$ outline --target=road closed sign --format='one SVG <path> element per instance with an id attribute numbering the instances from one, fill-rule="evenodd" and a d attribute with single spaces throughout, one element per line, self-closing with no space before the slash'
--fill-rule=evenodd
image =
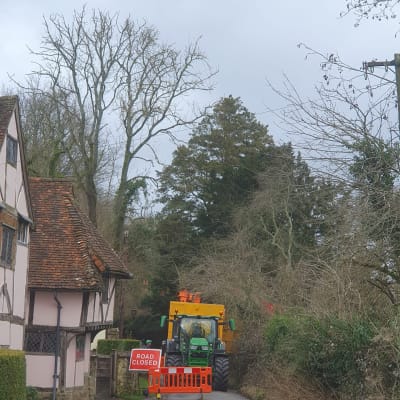
<path id="1" fill-rule="evenodd" d="M 131 352 L 129 368 L 130 371 L 147 371 L 152 370 L 159 369 L 161 365 L 161 349 L 143 349 L 139 348 L 137 349 L 132 349 Z"/>

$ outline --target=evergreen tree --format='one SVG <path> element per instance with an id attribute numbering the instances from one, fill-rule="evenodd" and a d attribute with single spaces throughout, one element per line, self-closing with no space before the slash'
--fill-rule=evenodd
<path id="1" fill-rule="evenodd" d="M 255 116 L 244 107 L 240 99 L 230 96 L 220 100 L 214 107 L 212 113 L 204 117 L 194 131 L 192 136 L 187 145 L 180 146 L 175 152 L 171 165 L 165 168 L 160 175 L 160 186 L 161 200 L 165 205 L 164 210 L 165 214 L 180 214 L 193 228 L 193 233 L 205 237 L 226 235 L 231 229 L 231 215 L 233 208 L 244 204 L 249 197 L 258 187 L 258 174 L 268 168 L 268 164 L 273 156 L 275 148 L 267 127 L 256 120 Z"/>

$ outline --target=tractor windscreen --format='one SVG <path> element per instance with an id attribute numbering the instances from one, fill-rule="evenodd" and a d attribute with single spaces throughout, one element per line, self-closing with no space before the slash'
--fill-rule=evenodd
<path id="1" fill-rule="evenodd" d="M 217 333 L 217 322 L 213 319 L 206 319 L 185 317 L 180 320 L 180 327 L 181 335 L 186 338 L 206 338 L 209 343 L 213 343 L 215 341 Z"/>

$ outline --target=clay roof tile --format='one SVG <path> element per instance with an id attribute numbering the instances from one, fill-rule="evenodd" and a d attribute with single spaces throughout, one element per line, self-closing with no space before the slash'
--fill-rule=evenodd
<path id="1" fill-rule="evenodd" d="M 31 237 L 30 264 L 28 279 L 28 287 L 43 288 L 50 288 L 98 290 L 102 287 L 102 278 L 101 273 L 106 273 L 123 278 L 130 278 L 129 272 L 120 258 L 75 203 L 71 181 L 60 179 L 30 178 L 30 186 L 34 213 L 35 227 Z"/>

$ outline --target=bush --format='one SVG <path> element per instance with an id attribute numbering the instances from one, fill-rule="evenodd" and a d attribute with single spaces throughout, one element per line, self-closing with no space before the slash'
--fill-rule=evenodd
<path id="1" fill-rule="evenodd" d="M 37 390 L 33 387 L 27 387 L 26 390 L 26 400 L 39 400 L 39 395 Z"/>
<path id="2" fill-rule="evenodd" d="M 15 400 L 26 400 L 26 374 L 25 357 L 24 352 L 16 350 L 0 349 L 0 399 Z"/>
<path id="3" fill-rule="evenodd" d="M 106 355 L 110 355 L 113 350 L 120 351 L 129 351 L 134 348 L 139 348 L 141 344 L 139 340 L 133 339 L 103 339 L 98 341 L 97 348 L 97 354 Z"/>
<path id="4" fill-rule="evenodd" d="M 363 357 L 373 338 L 373 330 L 368 322 L 360 320 L 345 321 L 332 317 L 319 320 L 309 316 L 278 315 L 272 318 L 265 331 L 267 346 L 271 359 L 283 361 L 287 365 L 291 367 L 297 372 L 312 379 L 316 379 L 323 387 L 343 391 L 360 389 L 364 376 L 365 369 Z"/>

